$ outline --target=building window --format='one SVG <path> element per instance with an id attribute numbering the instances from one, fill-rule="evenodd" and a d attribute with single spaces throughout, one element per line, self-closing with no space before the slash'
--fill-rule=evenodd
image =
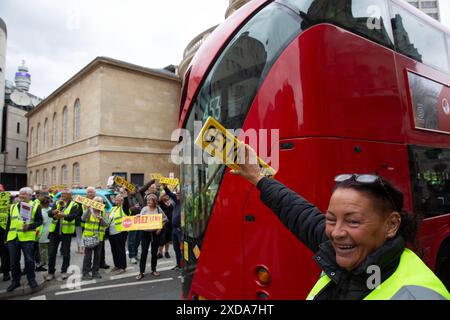
<path id="1" fill-rule="evenodd" d="M 64 164 L 61 168 L 61 180 L 62 184 L 66 185 L 67 183 L 67 174 L 68 174 L 67 170 L 67 166 L 65 165 Z"/>
<path id="2" fill-rule="evenodd" d="M 48 119 L 46 118 L 44 122 L 44 129 L 43 146 L 43 151 L 49 150 L 48 149 Z"/>
<path id="3" fill-rule="evenodd" d="M 68 111 L 67 107 L 64 107 L 63 112 L 63 116 L 62 121 L 63 125 L 62 136 L 62 145 L 67 144 L 67 139 L 68 121 Z"/>
<path id="4" fill-rule="evenodd" d="M 121 177 L 126 180 L 127 180 L 127 173 L 125 172 L 114 172 L 113 171 L 112 176 L 117 176 Z"/>
<path id="5" fill-rule="evenodd" d="M 37 170 L 35 176 L 35 184 L 38 185 L 40 184 L 40 178 L 39 176 L 40 172 L 41 171 Z"/>
<path id="6" fill-rule="evenodd" d="M 39 154 L 41 150 L 41 127 L 39 122 L 37 126 L 36 141 L 36 148 L 35 150 L 37 154 Z"/>
<path id="7" fill-rule="evenodd" d="M 51 172 L 51 185 L 56 185 L 56 167 L 52 167 Z"/>
<path id="8" fill-rule="evenodd" d="M 46 186 L 47 186 L 48 181 L 47 178 L 48 178 L 47 176 L 48 174 L 47 169 L 44 169 L 43 171 L 42 184 Z"/>
<path id="9" fill-rule="evenodd" d="M 30 153 L 28 154 L 33 155 L 34 149 L 33 147 L 34 141 L 33 133 L 34 135 L 34 129 L 33 126 L 30 130 L 30 138 L 29 142 L 30 148 Z"/>
<path id="10" fill-rule="evenodd" d="M 16 148 L 16 159 L 19 159 L 19 148 Z"/>
<path id="11" fill-rule="evenodd" d="M 56 146 L 56 140 L 57 122 L 57 115 L 58 114 L 54 113 L 52 123 L 52 131 L 51 142 L 51 146 L 54 147 Z"/>
<path id="12" fill-rule="evenodd" d="M 73 166 L 73 183 L 75 184 L 79 184 L 80 182 L 80 168 L 79 163 L 74 163 Z"/>
<path id="13" fill-rule="evenodd" d="M 78 140 L 80 137 L 80 104 L 79 99 L 77 99 L 74 106 L 74 120 L 73 139 L 74 141 Z"/>
<path id="14" fill-rule="evenodd" d="M 20 134 L 20 122 L 17 122 L 17 128 L 16 131 L 17 129 L 17 134 Z"/>
<path id="15" fill-rule="evenodd" d="M 141 187 L 144 185 L 144 174 L 133 174 L 132 172 L 130 180 L 131 178 L 131 181 L 130 182 L 136 186 Z"/>

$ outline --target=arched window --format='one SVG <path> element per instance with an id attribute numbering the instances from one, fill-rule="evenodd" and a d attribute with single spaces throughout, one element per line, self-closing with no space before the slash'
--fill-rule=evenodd
<path id="1" fill-rule="evenodd" d="M 67 166 L 65 165 L 64 164 L 61 168 L 61 183 L 66 185 L 67 183 L 67 174 L 68 174 L 67 170 Z"/>
<path id="2" fill-rule="evenodd" d="M 80 137 L 80 104 L 79 99 L 77 99 L 74 106 L 74 117 L 73 136 L 73 140 L 75 141 L 79 139 Z"/>
<path id="3" fill-rule="evenodd" d="M 36 154 L 39 154 L 41 150 L 41 127 L 39 122 L 37 126 L 36 141 L 36 150 L 35 148 Z"/>
<path id="4" fill-rule="evenodd" d="M 44 133 L 43 142 L 43 151 L 47 151 L 48 149 L 48 119 L 46 118 L 44 122 L 44 129 L 43 135 Z"/>
<path id="5" fill-rule="evenodd" d="M 48 185 L 48 173 L 46 167 L 43 171 L 42 184 L 46 186 Z"/>
<path id="6" fill-rule="evenodd" d="M 53 116 L 52 125 L 51 145 L 53 147 L 57 146 L 56 145 L 56 140 L 57 122 L 57 116 L 56 111 Z"/>
<path id="7" fill-rule="evenodd" d="M 67 144 L 67 139 L 68 121 L 68 111 L 67 107 L 64 107 L 63 111 L 62 124 L 63 122 L 62 135 L 62 145 Z"/>
<path id="8" fill-rule="evenodd" d="M 34 138 L 34 129 L 33 127 L 30 129 L 30 133 L 29 148 L 30 146 L 29 151 L 29 155 L 33 155 L 34 149 L 33 150 Z M 30 174 L 31 176 L 31 171 Z"/>
<path id="9" fill-rule="evenodd" d="M 51 172 L 51 183 L 52 187 L 54 184 L 55 186 L 57 182 L 56 179 L 56 167 L 52 167 Z"/>
<path id="10" fill-rule="evenodd" d="M 79 184 L 80 182 L 80 168 L 79 163 L 74 163 L 73 166 L 73 184 Z"/>
<path id="11" fill-rule="evenodd" d="M 41 180 L 39 174 L 40 176 L 40 171 L 38 170 L 36 170 L 35 179 L 36 179 L 35 184 L 37 185 L 41 184 Z"/>

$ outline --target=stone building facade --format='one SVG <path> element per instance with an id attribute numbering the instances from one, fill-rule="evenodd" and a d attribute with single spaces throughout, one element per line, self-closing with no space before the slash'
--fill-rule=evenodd
<path id="1" fill-rule="evenodd" d="M 140 186 L 148 180 L 150 173 L 156 172 L 168 176 L 172 171 L 177 178 L 180 170 L 170 159 L 170 153 L 176 142 L 171 140 L 172 131 L 177 127 L 178 109 L 181 83 L 178 76 L 164 69 L 151 69 L 104 57 L 98 57 L 54 92 L 33 110 L 27 114 L 29 138 L 28 157 L 28 184 L 36 187 L 63 184 L 70 186 L 105 186 L 110 175 L 119 175 Z"/>

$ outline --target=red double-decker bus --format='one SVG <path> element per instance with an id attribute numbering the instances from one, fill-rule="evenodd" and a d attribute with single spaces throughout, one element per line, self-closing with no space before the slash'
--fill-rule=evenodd
<path id="1" fill-rule="evenodd" d="M 404 192 L 406 209 L 424 218 L 420 232 L 418 252 L 449 288 L 450 284 L 450 88 L 450 33 L 443 26 L 404 1 L 398 0 L 252 0 L 219 26 L 198 51 L 187 74 L 181 104 L 179 126 L 188 130 L 194 138 L 194 122 L 213 117 L 229 129 L 279 129 L 280 141 L 270 144 L 270 150 L 279 151 L 279 168 L 276 178 L 324 211 L 327 207 L 334 183 L 332 178 L 341 173 L 376 173 L 390 180 Z M 192 161 L 185 161 L 181 166 L 181 175 L 184 254 L 183 297 L 189 299 L 304 299 L 319 276 L 319 270 L 313 261 L 312 255 L 259 199 L 259 192 L 242 178 L 231 174 L 223 164 L 194 164 L 194 144 L 190 143 Z"/>

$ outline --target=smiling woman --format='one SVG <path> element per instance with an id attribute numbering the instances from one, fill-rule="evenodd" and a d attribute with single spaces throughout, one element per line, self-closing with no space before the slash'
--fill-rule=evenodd
<path id="1" fill-rule="evenodd" d="M 311 291 L 308 298 L 317 300 L 344 299 L 358 300 L 367 299 L 386 300 L 449 299 L 450 295 L 446 288 L 427 266 L 410 250 L 405 247 L 407 242 L 414 244 L 417 227 L 416 221 L 403 209 L 404 201 L 403 194 L 381 177 L 374 175 L 343 174 L 335 177 L 336 184 L 325 216 L 320 210 L 300 196 L 277 181 L 262 176 L 258 165 L 250 165 L 248 159 L 257 155 L 250 147 L 246 146 L 245 163 L 237 170 L 232 172 L 242 176 L 255 185 L 261 192 L 261 199 L 279 218 L 286 227 L 315 254 L 314 258 L 322 270 L 322 276 Z"/>

